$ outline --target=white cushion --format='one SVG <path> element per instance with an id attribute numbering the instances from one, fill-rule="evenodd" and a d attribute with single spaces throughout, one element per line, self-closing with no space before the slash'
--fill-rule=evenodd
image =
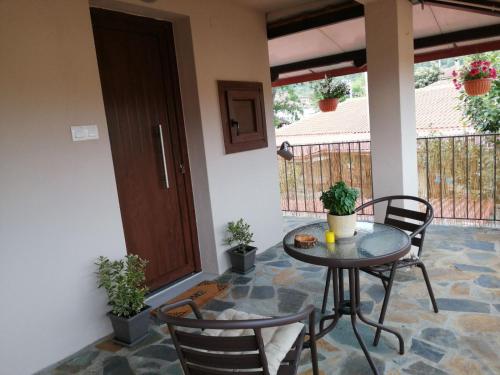
<path id="1" fill-rule="evenodd" d="M 277 327 L 263 328 L 261 331 L 270 375 L 276 375 L 278 371 L 280 364 L 292 347 L 294 343 L 304 326 L 304 324 L 299 322 Z M 232 309 L 229 309 L 222 312 L 217 318 L 217 320 L 237 320 L 264 319 L 269 317 L 243 312 Z M 206 329 L 203 334 L 211 336 L 224 336 L 228 337 L 249 336 L 254 335 L 253 329 L 226 330 Z"/>

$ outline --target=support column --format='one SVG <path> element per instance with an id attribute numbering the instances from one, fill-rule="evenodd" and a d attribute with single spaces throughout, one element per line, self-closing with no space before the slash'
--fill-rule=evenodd
<path id="1" fill-rule="evenodd" d="M 412 6 L 409 0 L 367 0 L 365 4 L 365 23 L 367 51 L 368 79 L 368 90 L 374 198 L 397 194 L 418 195 L 418 181 L 417 164 L 414 77 L 413 72 L 414 60 L 412 16 Z M 376 213 L 376 219 L 380 219 L 382 210 L 378 209 Z"/>

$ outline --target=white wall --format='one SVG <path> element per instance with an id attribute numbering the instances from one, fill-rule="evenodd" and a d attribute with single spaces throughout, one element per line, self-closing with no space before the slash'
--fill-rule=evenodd
<path id="1" fill-rule="evenodd" d="M 0 302 L 0 361 L 3 373 L 16 374 L 31 373 L 61 359 L 109 333 L 104 295 L 96 289 L 93 262 L 98 255 L 119 257 L 125 254 L 125 248 L 87 1 L 83 0 L 9 0 L 0 2 L 0 89 Z M 197 217 L 203 266 L 208 272 L 223 272 L 227 267 L 222 240 L 226 221 L 243 217 L 252 225 L 257 245 L 263 250 L 280 240 L 282 231 L 272 117 L 272 106 L 264 15 L 252 10 L 238 7 L 231 2 L 194 0 L 160 1 L 152 3 L 131 0 L 126 3 L 104 2 L 115 9 L 128 6 L 157 7 L 152 11 L 177 17 L 176 32 L 191 25 L 192 49 L 183 35 L 177 35 L 183 101 L 191 100 L 184 108 L 193 174 L 196 207 L 204 213 Z M 216 85 L 216 79 L 263 81 L 265 89 L 269 148 L 229 155 L 224 152 Z M 100 140 L 75 143 L 71 141 L 69 125 L 99 124 Z M 189 74 L 190 55 L 194 58 L 195 74 Z"/>
<path id="2" fill-rule="evenodd" d="M 6 1 L 0 2 L 0 49 L 2 53 L 0 75 L 0 299 L 0 373 L 20 375 L 33 372 L 92 342 L 110 330 L 104 314 L 106 309 L 103 293 L 97 290 L 93 262 L 99 254 L 116 257 L 126 254 L 101 93 L 87 2 L 50 1 Z M 100 140 L 72 143 L 69 125 L 99 124 Z"/>

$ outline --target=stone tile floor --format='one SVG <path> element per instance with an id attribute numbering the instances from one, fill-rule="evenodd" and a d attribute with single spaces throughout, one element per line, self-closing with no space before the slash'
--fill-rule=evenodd
<path id="1" fill-rule="evenodd" d="M 440 309 L 438 314 L 433 313 L 420 270 L 399 271 L 392 293 L 386 320 L 386 324 L 399 330 L 404 336 L 406 353 L 402 356 L 397 353 L 396 339 L 391 335 L 383 334 L 378 347 L 371 346 L 374 330 L 360 322 L 358 326 L 381 373 L 389 375 L 404 374 L 421 375 L 500 374 L 500 229 L 442 226 L 430 226 L 425 244 L 424 257 Z M 256 270 L 244 276 L 228 272 L 218 278 L 222 281 L 230 283 L 231 287 L 222 295 L 208 303 L 203 309 L 207 317 L 213 317 L 221 311 L 230 307 L 264 315 L 276 315 L 296 312 L 307 304 L 321 305 L 326 270 L 297 261 L 287 256 L 279 244 L 258 255 Z M 152 321 L 150 337 L 132 349 L 122 348 L 106 341 L 81 351 L 43 374 L 85 374 L 126 375 L 183 374 L 171 342 L 164 326 Z M 319 365 L 323 374 L 353 375 L 370 373 L 368 365 L 353 334 L 348 317 L 343 317 L 333 332 L 319 342 Z M 379 281 L 363 275 L 361 280 L 363 308 L 370 318 L 377 319 L 383 297 L 383 288 Z M 312 219 L 287 216 L 285 229 L 289 230 Z M 311 375 L 309 353 L 304 351 L 299 374 Z"/>

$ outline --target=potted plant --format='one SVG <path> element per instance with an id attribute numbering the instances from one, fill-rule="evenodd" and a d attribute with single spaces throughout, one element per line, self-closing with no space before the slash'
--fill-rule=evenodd
<path id="1" fill-rule="evenodd" d="M 353 236 L 355 232 L 356 222 L 356 214 L 355 210 L 356 202 L 359 194 L 359 190 L 347 186 L 344 181 L 340 181 L 321 194 L 320 199 L 322 202 L 324 207 L 328 212 L 327 218 L 329 227 L 335 234 L 336 238 L 345 238 Z"/>
<path id="2" fill-rule="evenodd" d="M 244 274 L 250 272 L 254 267 L 255 259 L 257 248 L 249 245 L 249 244 L 253 242 L 253 233 L 250 232 L 250 225 L 246 223 L 242 218 L 235 222 L 229 222 L 227 226 L 227 231 L 228 235 L 224 243 L 230 246 L 237 244 L 226 252 L 229 254 L 233 272 L 235 272 Z"/>
<path id="3" fill-rule="evenodd" d="M 339 100 L 343 100 L 343 99 L 350 94 L 350 89 L 347 83 L 344 81 L 335 80 L 333 77 L 325 77 L 323 80 L 319 81 L 315 88 L 315 94 L 319 99 L 318 105 L 321 111 L 324 112 L 335 111 L 337 107 Z"/>
<path id="4" fill-rule="evenodd" d="M 114 340 L 127 346 L 132 346 L 147 336 L 149 325 L 149 311 L 151 307 L 145 304 L 145 295 L 148 289 L 145 285 L 145 274 L 144 272 L 147 262 L 136 255 L 127 255 L 122 259 L 110 261 L 107 257 L 99 257 L 96 263 L 98 269 L 97 273 L 98 277 L 98 288 L 105 288 L 108 298 L 108 303 L 111 307 L 111 311 L 107 314 L 111 321 L 114 332 Z"/>
<path id="5" fill-rule="evenodd" d="M 453 71 L 452 73 L 454 86 L 458 90 L 463 86 L 466 93 L 470 96 L 476 96 L 483 95 L 489 92 L 491 88 L 492 80 L 497 78 L 496 70 L 489 61 L 477 60 L 472 62 L 467 66 L 462 67 L 459 71 Z"/>

